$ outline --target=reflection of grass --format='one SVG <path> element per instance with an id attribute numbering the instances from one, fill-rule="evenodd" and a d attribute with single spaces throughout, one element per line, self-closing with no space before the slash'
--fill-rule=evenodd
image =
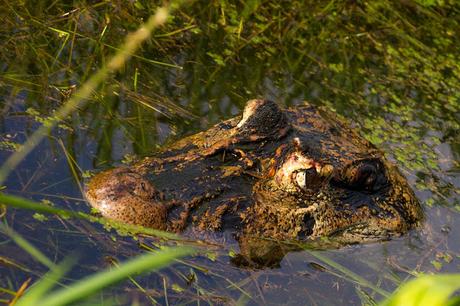
<path id="1" fill-rule="evenodd" d="M 167 7 L 162 7 L 153 15 L 135 32 L 127 36 L 124 44 L 110 60 L 87 80 L 64 105 L 57 110 L 54 114 L 53 120 L 49 120 L 39 127 L 16 152 L 9 157 L 3 164 L 0 169 L 0 185 L 3 183 L 9 174 L 38 144 L 50 131 L 59 122 L 63 120 L 70 114 L 83 105 L 85 101 L 89 98 L 103 81 L 112 73 L 117 71 L 122 68 L 125 63 L 140 45 L 144 41 L 150 37 L 152 30 L 165 23 L 170 11 Z"/>
<path id="2" fill-rule="evenodd" d="M 24 250 L 39 262 L 50 268 L 50 272 L 43 277 L 27 290 L 30 280 L 26 281 L 11 300 L 9 305 L 65 305 L 84 299 L 106 287 L 136 274 L 148 272 L 170 264 L 173 260 L 191 253 L 193 249 L 189 247 L 165 248 L 155 253 L 142 255 L 121 264 L 117 268 L 96 273 L 61 289 L 50 292 L 56 284 L 73 265 L 69 260 L 65 261 L 57 266 L 41 252 L 21 236 L 6 225 L 0 224 L 0 230 L 9 236 Z M 4 162 L 0 169 L 0 186 L 9 174 L 38 144 L 57 124 L 78 108 L 82 106 L 109 74 L 118 71 L 133 54 L 143 41 L 150 37 L 152 30 L 166 22 L 169 12 L 168 7 L 162 7 L 153 15 L 135 32 L 127 36 L 124 44 L 108 62 L 88 79 L 65 104 L 56 111 L 52 119 L 45 122 L 31 135 L 23 145 Z M 156 235 L 165 238 L 178 238 L 171 234 L 140 227 L 132 227 L 111 222 L 106 223 L 102 218 L 96 218 L 82 213 L 78 213 L 50 207 L 17 197 L 0 194 L 0 202 L 13 207 L 30 209 L 35 211 L 54 214 L 64 217 L 76 217 L 99 222 L 118 227 L 131 232 L 139 232 Z M 75 162 L 68 153 L 64 150 L 73 174 L 78 181 L 77 175 L 74 167 Z M 65 34 L 65 40 L 58 52 L 58 57 L 69 38 L 69 33 L 59 32 Z"/>

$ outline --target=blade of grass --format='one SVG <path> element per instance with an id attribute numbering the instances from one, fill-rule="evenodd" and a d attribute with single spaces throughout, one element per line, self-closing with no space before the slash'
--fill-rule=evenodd
<path id="1" fill-rule="evenodd" d="M 166 22 L 170 11 L 169 7 L 164 6 L 158 9 L 155 14 L 150 17 L 137 31 L 127 36 L 124 43 L 114 56 L 109 60 L 107 65 L 101 68 L 85 82 L 67 102 L 55 112 L 54 119 L 44 124 L 37 129 L 16 152 L 9 157 L 0 168 L 0 185 L 5 181 L 9 174 L 57 124 L 78 108 L 82 106 L 104 80 L 112 73 L 120 69 L 141 44 L 145 40 L 150 37 L 152 31 L 159 26 Z"/>
<path id="2" fill-rule="evenodd" d="M 8 306 L 14 306 L 19 298 L 22 296 L 23 296 L 24 291 L 27 289 L 31 280 L 31 278 L 28 278 L 21 286 L 18 290 L 14 295 L 13 299 L 11 301 Z"/>
<path id="3" fill-rule="evenodd" d="M 134 285 L 144 294 L 145 294 L 152 304 L 153 305 L 158 305 L 159 303 L 148 293 L 146 289 L 139 284 L 133 277 L 129 276 L 128 277 L 129 281 Z M 120 266 L 120 265 L 117 261 L 113 260 L 111 260 L 111 263 L 117 268 L 121 267 Z"/>
<path id="4" fill-rule="evenodd" d="M 51 269 L 55 267 L 54 263 L 50 260 L 43 253 L 17 233 L 11 228 L 3 223 L 0 222 L 0 230 L 11 238 L 17 245 L 23 249 L 34 258 L 39 262 Z"/>
<path id="5" fill-rule="evenodd" d="M 225 288 L 234 288 L 238 290 L 243 294 L 246 295 L 247 298 L 252 299 L 252 297 L 249 292 L 245 291 L 242 287 L 232 281 L 228 278 L 224 276 L 217 273 L 215 273 L 208 269 L 192 263 L 180 259 L 176 259 L 177 262 L 185 265 L 202 272 L 206 274 L 214 276 L 224 280 L 225 281 L 230 284 Z M 150 251 L 154 251 L 154 249 L 148 245 L 146 244 L 140 244 L 141 247 L 145 249 Z M 186 277 L 183 278 L 186 279 Z"/>
<path id="6" fill-rule="evenodd" d="M 165 248 L 155 254 L 150 253 L 142 255 L 121 264 L 119 268 L 110 269 L 92 275 L 72 284 L 67 288 L 60 289 L 43 298 L 37 305 L 44 305 L 53 306 L 66 305 L 84 299 L 106 287 L 116 283 L 132 275 L 148 272 L 159 269 L 168 265 L 178 258 L 193 254 L 195 250 L 189 247 L 177 247 L 173 248 Z M 25 305 L 33 305 L 31 304 L 18 304 L 18 306 Z M 22 302 L 22 298 L 18 301 Z"/>
<path id="7" fill-rule="evenodd" d="M 53 288 L 60 279 L 70 270 L 74 263 L 75 259 L 68 258 L 51 270 L 46 274 L 25 293 L 23 297 L 18 300 L 16 306 L 41 305 L 46 305 L 39 302 L 39 301 L 47 292 Z"/>
<path id="8" fill-rule="evenodd" d="M 442 275 L 423 275 L 402 285 L 389 299 L 380 304 L 382 306 L 397 306 L 401 305 L 408 306 L 438 306 L 447 305 L 449 301 L 449 297 L 456 291 L 460 289 L 460 274 L 446 274 Z"/>
<path id="9" fill-rule="evenodd" d="M 32 17 L 31 21 L 41 25 L 53 31 L 59 31 L 68 35 L 72 35 L 77 37 L 86 39 L 102 45 L 106 47 L 115 51 L 120 51 L 121 49 L 109 44 L 105 43 L 101 41 L 102 37 L 97 40 L 89 36 L 79 33 L 74 30 L 62 30 L 45 26 L 38 20 Z M 154 60 L 147 58 L 134 54 L 130 54 L 131 57 L 138 59 L 142 61 L 156 65 L 172 68 L 179 69 L 183 69 L 183 67 L 178 65 Z M 170 35 L 165 34 L 163 35 L 156 35 L 153 37 L 165 37 Z M 171 35 L 179 33 L 184 30 L 180 29 L 171 34 Z M 196 26 L 187 28 L 190 29 L 196 27 Z"/>
<path id="10" fill-rule="evenodd" d="M 12 259 L 1 256 L 0 257 L 0 265 L 9 266 L 19 269 L 25 272 L 31 272 L 31 270 L 24 266 L 12 260 Z M 0 287 L 0 291 L 1 293 L 1 289 Z"/>
<path id="11" fill-rule="evenodd" d="M 84 195 L 84 191 L 79 179 L 80 177 L 79 172 L 80 174 L 84 171 L 82 171 L 73 157 L 68 151 L 65 146 L 62 140 L 63 139 L 58 139 L 58 143 L 60 146 L 67 160 L 67 162 L 73 177 L 82 195 L 83 193 Z"/>
<path id="12" fill-rule="evenodd" d="M 353 281 L 364 287 L 370 288 L 371 289 L 383 296 L 386 297 L 390 296 L 390 293 L 383 289 L 376 286 L 367 280 L 345 267 L 325 256 L 316 251 L 308 250 L 309 249 L 305 250 L 314 257 L 318 259 L 324 263 L 346 275 Z"/>
<path id="13" fill-rule="evenodd" d="M 177 240 L 185 240 L 180 237 L 171 233 L 135 225 L 130 225 L 100 217 L 91 216 L 82 212 L 74 212 L 41 204 L 19 197 L 0 193 L 0 203 L 13 207 L 18 208 L 31 210 L 38 213 L 54 214 L 66 218 L 72 217 L 87 220 L 91 222 L 97 222 L 103 225 L 112 227 L 116 229 L 128 232 L 134 234 L 143 234 L 150 235 L 161 238 Z"/>
<path id="14" fill-rule="evenodd" d="M 5 293 L 11 295 L 15 295 L 16 292 L 12 290 L 5 288 L 0 287 L 0 293 Z"/>

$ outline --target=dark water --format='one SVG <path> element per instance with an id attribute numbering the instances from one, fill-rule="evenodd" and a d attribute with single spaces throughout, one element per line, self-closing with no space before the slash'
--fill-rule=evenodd
<path id="1" fill-rule="evenodd" d="M 175 14 L 175 20 L 156 34 L 121 71 L 105 82 L 84 107 L 75 112 L 47 137 L 10 175 L 3 191 L 37 201 L 50 201 L 56 206 L 76 211 L 90 212 L 81 192 L 85 175 L 90 171 L 104 169 L 151 153 L 164 144 L 201 130 L 239 113 L 248 99 L 259 97 L 270 98 L 285 106 L 301 104 L 305 100 L 334 109 L 361 128 L 362 134 L 380 147 L 401 169 L 424 207 L 426 219 L 422 227 L 403 237 L 384 242 L 350 246 L 332 250 L 293 252 L 284 257 L 279 268 L 255 270 L 237 268 L 230 264 L 230 256 L 238 247 L 225 234 L 217 239 L 219 246 L 210 248 L 207 256 L 191 257 L 166 269 L 136 279 L 148 292 L 143 294 L 129 280 L 98 295 L 95 299 L 99 304 L 115 296 L 115 303 L 126 304 L 138 300 L 143 304 L 151 303 L 148 293 L 160 304 L 234 304 L 238 301 L 254 304 L 309 304 L 313 305 L 366 304 L 384 299 L 382 293 L 391 292 L 403 281 L 420 272 L 459 272 L 460 244 L 457 229 L 460 224 L 460 117 L 459 113 L 460 79 L 457 6 L 425 7 L 412 3 L 404 5 L 382 0 L 369 5 L 343 4 L 329 6 L 321 2 L 306 4 L 293 2 L 285 7 L 270 2 L 254 7 L 224 2 L 187 5 Z M 130 4 L 55 4 L 41 0 L 40 5 L 1 4 L 0 10 L 6 25 L 1 31 L 0 64 L 0 161 L 4 161 L 41 123 L 64 103 L 73 85 L 78 86 L 114 52 L 109 46 L 115 46 L 149 14 L 150 4 L 142 2 L 143 9 Z M 65 281 L 76 280 L 110 265 L 111 259 L 122 260 L 142 252 L 143 245 L 152 246 L 158 243 L 156 239 L 124 237 L 90 222 L 49 216 L 45 219 L 29 211 L 8 209 L 4 220 L 56 263 L 77 253 L 80 263 L 68 275 Z M 0 235 L 0 287 L 16 291 L 29 276 L 35 281 L 47 271 L 5 236 Z M 150 60 L 176 65 L 172 67 L 156 64 Z"/>

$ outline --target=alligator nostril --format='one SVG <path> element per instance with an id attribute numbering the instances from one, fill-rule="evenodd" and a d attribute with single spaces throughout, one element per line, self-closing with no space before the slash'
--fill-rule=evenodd
<path id="1" fill-rule="evenodd" d="M 316 222 L 312 215 L 311 215 L 308 213 L 303 216 L 303 220 L 302 229 L 299 233 L 299 238 L 307 238 L 313 234 L 313 230 Z"/>
<path id="2" fill-rule="evenodd" d="M 365 164 L 360 167 L 358 171 L 358 178 L 357 178 L 359 183 L 365 186 L 370 187 L 375 183 L 377 175 L 377 170 L 375 166 L 370 164 Z"/>
<path id="3" fill-rule="evenodd" d="M 349 186 L 355 188 L 372 189 L 377 179 L 378 175 L 378 169 L 376 164 L 371 161 L 364 161 L 352 167 L 348 168 L 345 174 L 345 180 Z"/>
<path id="4" fill-rule="evenodd" d="M 134 194 L 138 196 L 143 199 L 148 200 L 154 197 L 155 193 L 155 188 L 149 183 L 145 181 L 141 181 L 138 183 L 136 183 L 133 189 Z"/>

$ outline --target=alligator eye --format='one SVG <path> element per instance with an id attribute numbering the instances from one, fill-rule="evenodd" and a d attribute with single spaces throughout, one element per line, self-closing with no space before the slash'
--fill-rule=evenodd
<path id="1" fill-rule="evenodd" d="M 320 176 L 317 172 L 315 168 L 311 168 L 309 169 L 305 169 L 294 172 L 295 177 L 295 181 L 298 187 L 299 187 L 304 190 L 308 189 L 312 189 L 315 188 L 320 185 L 322 181 Z"/>
<path id="2" fill-rule="evenodd" d="M 295 179 L 297 184 L 301 189 L 305 189 L 306 187 L 306 175 L 305 171 L 300 171 L 295 173 Z"/>
<path id="3" fill-rule="evenodd" d="M 372 190 L 377 180 L 379 173 L 379 166 L 377 163 L 370 161 L 364 161 L 347 169 L 345 175 L 345 180 L 350 187 L 358 189 Z"/>

